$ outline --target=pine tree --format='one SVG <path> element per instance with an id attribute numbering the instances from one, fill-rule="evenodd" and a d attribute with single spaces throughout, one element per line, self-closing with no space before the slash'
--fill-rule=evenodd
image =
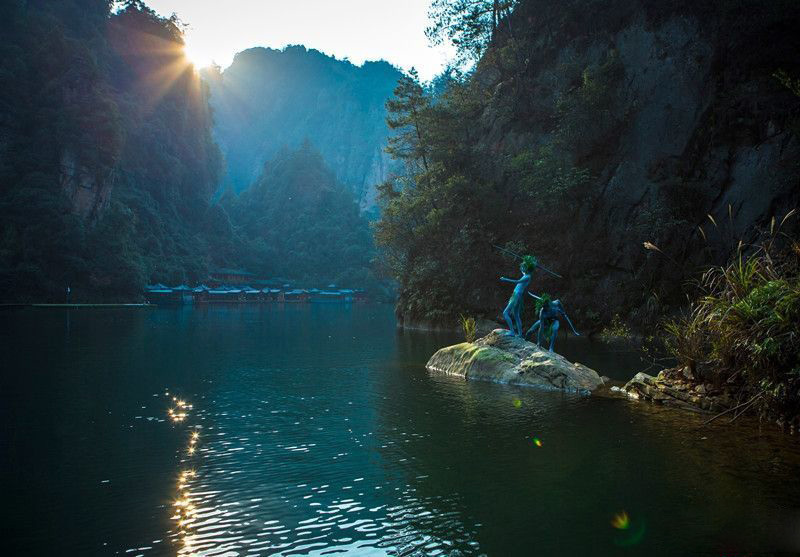
<path id="1" fill-rule="evenodd" d="M 509 17 L 516 2 L 512 0 L 433 0 L 429 12 L 429 17 L 432 23 L 426 30 L 426 35 L 432 44 L 439 45 L 448 41 L 456 47 L 458 63 L 465 63 L 478 60 L 495 36 L 501 24 L 501 20 L 505 22 L 509 34 L 513 35 Z"/>
<path id="2" fill-rule="evenodd" d="M 386 151 L 393 158 L 403 161 L 413 169 L 416 165 L 421 165 L 421 169 L 427 173 L 429 169 L 429 155 L 430 143 L 426 133 L 426 120 L 429 116 L 430 101 L 420 83 L 417 71 L 413 67 L 408 74 L 400 79 L 394 91 L 394 98 L 387 101 L 386 106 L 388 112 L 387 123 L 390 129 L 396 131 L 395 135 L 390 137 Z"/>

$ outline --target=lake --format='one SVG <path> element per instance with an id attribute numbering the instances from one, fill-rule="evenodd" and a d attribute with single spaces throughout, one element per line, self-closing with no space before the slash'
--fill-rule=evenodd
<path id="1" fill-rule="evenodd" d="M 0 312 L 0 347 L 2 351 L 2 544 L 7 555 L 665 555 L 774 555 L 800 552 L 800 454 L 796 440 L 750 424 L 701 426 L 704 417 L 621 400 L 470 382 L 428 374 L 423 365 L 437 348 L 459 340 L 455 335 L 397 331 L 390 305 L 278 305 L 145 309 L 19 310 Z M 557 349 L 615 379 L 625 380 L 644 367 L 637 354 L 581 339 L 560 340 Z"/>

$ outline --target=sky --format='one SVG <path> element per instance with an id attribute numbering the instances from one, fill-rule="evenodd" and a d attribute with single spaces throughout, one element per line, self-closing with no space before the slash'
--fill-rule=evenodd
<path id="1" fill-rule="evenodd" d="M 346 58 L 358 66 L 366 60 L 383 59 L 402 69 L 416 67 L 422 79 L 427 81 L 439 73 L 453 54 L 452 47 L 431 47 L 423 32 L 428 24 L 427 11 L 431 0 L 146 0 L 146 4 L 163 16 L 176 15 L 189 27 L 184 31 L 188 55 L 198 67 L 208 65 L 213 61 L 224 68 L 230 64 L 235 53 L 256 46 L 282 48 L 289 44 L 301 44 L 341 59 Z"/>

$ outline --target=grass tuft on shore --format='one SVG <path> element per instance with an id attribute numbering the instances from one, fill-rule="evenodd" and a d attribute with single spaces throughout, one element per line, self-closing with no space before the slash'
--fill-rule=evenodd
<path id="1" fill-rule="evenodd" d="M 682 365 L 689 368 L 697 379 L 704 382 L 735 387 L 743 400 L 759 397 L 754 407 L 761 417 L 796 429 L 800 424 L 800 243 L 784 235 L 780 239 L 773 225 L 768 238 L 759 245 L 746 247 L 741 244 L 727 265 L 708 268 L 699 281 L 699 292 L 687 313 L 665 323 L 666 346 Z"/>

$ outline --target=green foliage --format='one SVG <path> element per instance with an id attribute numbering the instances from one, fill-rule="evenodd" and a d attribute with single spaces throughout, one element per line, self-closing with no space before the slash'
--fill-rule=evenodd
<path id="1" fill-rule="evenodd" d="M 615 314 L 610 323 L 601 329 L 599 336 L 603 341 L 612 342 L 622 340 L 630 340 L 632 337 L 632 333 L 628 324 L 623 321 L 619 314 Z"/>
<path id="2" fill-rule="evenodd" d="M 390 136 L 386 152 L 394 158 L 403 161 L 407 164 L 422 163 L 423 170 L 427 172 L 428 168 L 427 160 L 429 156 L 428 120 L 430 116 L 430 99 L 426 96 L 420 82 L 416 71 L 413 67 L 407 75 L 400 78 L 394 92 L 394 97 L 386 102 L 386 106 L 388 115 L 386 121 L 389 128 L 395 131 L 394 135 Z"/>
<path id="3" fill-rule="evenodd" d="M 178 282 L 206 276 L 209 253 L 201 216 L 207 211 L 210 193 L 216 184 L 222 156 L 211 138 L 208 92 L 183 55 L 181 31 L 174 20 L 160 18 L 140 2 L 129 2 L 113 16 L 108 1 L 80 2 L 67 0 L 12 4 L 3 15 L 0 66 L 0 276 L 3 300 L 63 300 L 65 286 L 73 288 L 73 299 L 136 299 L 149 279 Z"/>
<path id="4" fill-rule="evenodd" d="M 225 202 L 235 223 L 238 240 L 234 256 L 254 272 L 265 275 L 287 277 L 314 282 L 334 282 L 342 285 L 376 287 L 377 281 L 370 268 L 374 250 L 368 223 L 360 213 L 351 193 L 338 182 L 318 151 L 307 142 L 295 151 L 284 150 L 264 167 L 263 174 L 255 184 L 240 195 Z M 224 220 L 218 226 L 228 227 Z"/>
<path id="5" fill-rule="evenodd" d="M 437 46 L 449 41 L 456 49 L 458 62 L 462 63 L 478 60 L 484 52 L 494 37 L 503 19 L 510 30 L 509 18 L 516 0 L 432 0 L 429 12 L 430 25 L 426 30 L 426 35 L 433 45 Z"/>
<path id="6" fill-rule="evenodd" d="M 41 292 L 63 293 L 64 281 L 77 280 L 84 275 L 88 269 L 85 251 L 85 228 L 81 219 L 70 213 L 68 200 L 62 195 L 54 194 L 46 186 L 46 178 L 41 175 L 42 183 L 33 176 L 23 184 L 19 185 L 0 199 L 0 207 L 2 238 L 0 242 L 0 285 L 5 299 L 29 300 Z"/>
<path id="7" fill-rule="evenodd" d="M 148 278 L 145 260 L 136 242 L 136 215 L 132 210 L 119 202 L 115 202 L 110 209 L 103 214 L 96 226 L 92 228 L 87 239 L 88 248 L 93 255 L 93 263 L 89 276 L 94 291 L 110 296 L 124 297 L 132 292 L 141 292 Z"/>
<path id="8" fill-rule="evenodd" d="M 509 167 L 510 180 L 515 187 L 531 198 L 538 211 L 544 213 L 555 207 L 570 204 L 572 199 L 581 194 L 590 182 L 590 176 L 588 170 L 573 166 L 565 155 L 557 153 L 552 145 L 546 145 L 535 151 L 531 150 L 525 150 L 516 155 L 510 160 Z"/>
<path id="9" fill-rule="evenodd" d="M 462 329 L 464 335 L 465 341 L 471 343 L 475 341 L 477 334 L 477 323 L 474 317 L 467 317 L 461 314 L 459 317 Z"/>
<path id="10" fill-rule="evenodd" d="M 454 78 L 447 81 L 434 97 L 419 84 L 414 74 L 409 74 L 398 85 L 395 98 L 388 103 L 388 125 L 398 131 L 387 151 L 404 165 L 405 173 L 380 186 L 381 218 L 375 225 L 375 237 L 385 256 L 387 269 L 400 284 L 398 311 L 407 317 L 446 322 L 461 313 L 473 313 L 502 304 L 497 298 L 497 272 L 514 272 L 519 265 L 493 249 L 492 244 L 505 245 L 525 254 L 530 238 L 534 243 L 529 246 L 546 258 L 559 249 L 559 241 L 545 243 L 540 232 L 546 228 L 556 229 L 570 225 L 579 201 L 588 198 L 591 182 L 588 170 L 577 166 L 568 152 L 551 144 L 531 147 L 523 144 L 507 153 L 485 143 L 486 130 L 478 127 L 481 117 L 497 107 L 479 81 Z"/>
<path id="11" fill-rule="evenodd" d="M 776 251 L 774 240 L 768 240 L 747 256 L 741 251 L 726 265 L 709 269 L 700 282 L 700 294 L 693 304 L 688 315 L 666 323 L 667 345 L 679 362 L 712 383 L 734 382 L 742 385 L 746 393 L 753 395 L 763 392 L 767 395 L 760 400 L 761 412 L 772 417 L 794 420 L 800 416 L 800 343 L 800 255 L 788 247 Z"/>

